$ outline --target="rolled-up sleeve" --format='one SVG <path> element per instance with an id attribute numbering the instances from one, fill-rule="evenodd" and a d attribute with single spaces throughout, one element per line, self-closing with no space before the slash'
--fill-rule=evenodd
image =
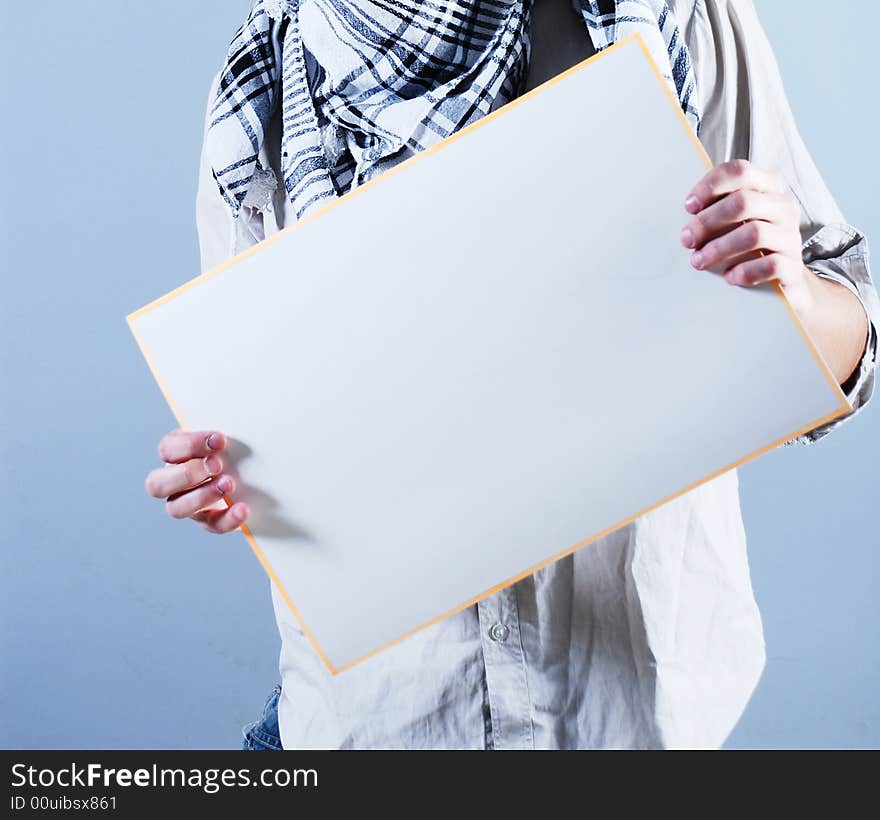
<path id="1" fill-rule="evenodd" d="M 797 438 L 788 443 L 812 443 L 855 415 L 871 398 L 875 384 L 880 303 L 870 272 L 866 238 L 847 222 L 823 180 L 800 135 L 786 96 L 778 65 L 752 0 L 681 0 L 670 4 L 680 20 L 686 20 L 685 36 L 694 61 L 699 96 L 703 107 L 703 121 L 700 137 L 714 163 L 742 157 L 781 176 L 801 206 L 801 229 L 803 261 L 815 274 L 838 282 L 858 297 L 867 315 L 869 328 L 867 342 L 859 365 L 842 388 L 854 410 Z"/>
<path id="2" fill-rule="evenodd" d="M 858 230 L 844 223 L 832 223 L 820 228 L 804 242 L 802 250 L 804 261 L 817 275 L 833 280 L 853 292 L 860 300 L 869 320 L 868 334 L 865 349 L 860 362 L 851 376 L 842 386 L 848 401 L 853 408 L 852 412 L 817 428 L 795 439 L 789 443 L 810 443 L 819 439 L 863 408 L 872 396 L 875 385 L 877 360 L 878 330 L 880 323 L 880 302 L 870 274 L 867 240 Z"/>

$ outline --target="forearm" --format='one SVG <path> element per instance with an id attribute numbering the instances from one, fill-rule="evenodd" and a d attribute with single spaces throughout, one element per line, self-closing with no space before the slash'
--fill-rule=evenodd
<path id="1" fill-rule="evenodd" d="M 801 290 L 799 298 L 791 298 L 792 305 L 839 384 L 844 384 L 859 365 L 867 344 L 869 326 L 867 316 L 859 299 L 846 287 L 830 279 L 817 275 L 807 268 L 805 280 L 806 287 Z"/>

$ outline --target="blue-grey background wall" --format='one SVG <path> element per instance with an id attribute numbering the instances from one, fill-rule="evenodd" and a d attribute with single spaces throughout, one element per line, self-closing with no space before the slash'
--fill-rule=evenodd
<path id="1" fill-rule="evenodd" d="M 3 526 L 0 562 L 0 743 L 3 747 L 120 748 L 236 747 L 241 724 L 254 718 L 276 677 L 278 643 L 265 576 L 242 536 L 211 537 L 190 522 L 173 522 L 142 492 L 143 476 L 155 464 L 154 443 L 174 422 L 130 337 L 122 316 L 198 272 L 193 203 L 205 97 L 211 76 L 248 8 L 247 0 L 156 0 L 141 4 L 48 0 L 19 5 L 2 27 L 3 191 L 0 195 L 3 297 L 0 301 L 0 506 Z M 780 449 L 741 471 L 743 502 L 756 592 L 765 620 L 769 660 L 762 682 L 728 747 L 877 747 L 880 743 L 880 598 L 874 593 L 880 570 L 878 459 L 880 448 L 880 405 L 876 404 L 816 447 Z M 829 24 L 825 1 L 758 0 L 802 133 L 849 220 L 880 242 L 876 144 L 880 115 L 875 86 L 880 64 L 875 42 L 880 9 L 867 0 L 858 3 L 858 26 Z"/>

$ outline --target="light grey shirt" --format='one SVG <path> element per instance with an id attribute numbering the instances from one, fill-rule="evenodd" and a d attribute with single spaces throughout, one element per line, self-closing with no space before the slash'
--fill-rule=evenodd
<path id="1" fill-rule="evenodd" d="M 334 677 L 318 657 L 274 586 L 271 591 L 281 638 L 279 724 L 284 748 L 651 748 L 719 746 L 739 719 L 766 662 L 761 620 L 751 588 L 736 474 L 733 470 L 656 509 L 581 550 Z M 676 0 L 668 3 L 682 28 L 694 62 L 698 92 L 704 114 L 701 138 L 714 162 L 741 156 L 782 175 L 801 204 L 804 261 L 818 274 L 842 283 L 859 297 L 872 321 L 863 361 L 846 387 L 856 413 L 872 396 L 880 309 L 868 268 L 866 241 L 845 222 L 802 142 L 786 100 L 778 68 L 751 0 Z M 196 212 L 204 271 L 292 222 L 282 191 L 256 190 L 234 222 L 217 189 L 203 151 Z M 562 0 L 537 0 L 533 19 L 530 88 L 591 53 L 584 25 Z M 279 134 L 276 124 L 263 149 L 263 163 L 278 169 Z M 817 440 L 848 417 L 800 437 L 803 443 Z"/>

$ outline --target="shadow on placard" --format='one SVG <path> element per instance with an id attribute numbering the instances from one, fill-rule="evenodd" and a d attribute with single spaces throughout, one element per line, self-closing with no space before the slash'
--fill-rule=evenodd
<path id="1" fill-rule="evenodd" d="M 289 520 L 278 512 L 279 504 L 275 498 L 261 489 L 249 484 L 241 479 L 240 466 L 243 461 L 253 454 L 251 448 L 239 440 L 230 437 L 226 451 L 226 470 L 234 476 L 238 488 L 235 494 L 236 500 L 243 500 L 249 505 L 251 513 L 248 523 L 248 528 L 254 536 L 294 538 L 301 542 L 314 543 L 314 537 L 310 532 L 295 522 Z"/>

